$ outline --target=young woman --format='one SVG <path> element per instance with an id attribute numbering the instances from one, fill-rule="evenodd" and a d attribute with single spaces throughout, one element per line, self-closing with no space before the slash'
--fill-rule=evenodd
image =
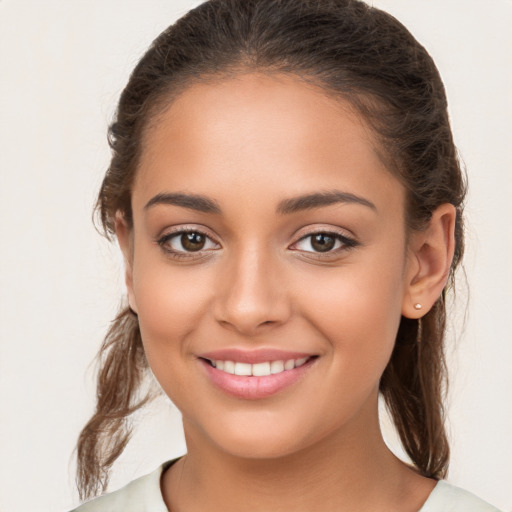
<path id="1" fill-rule="evenodd" d="M 462 210 L 465 188 L 450 130 L 442 81 L 428 53 L 395 18 L 356 0 L 209 0 L 193 10 L 159 36 L 136 67 L 122 95 L 110 135 L 113 157 L 99 194 L 98 209 L 106 234 L 117 237 L 125 258 L 128 303 L 118 315 L 102 346 L 97 410 L 82 432 L 78 443 L 79 487 L 85 499 L 105 489 L 110 466 L 128 443 L 127 417 L 151 398 L 140 391 L 150 371 L 182 414 L 188 454 L 119 490 L 78 507 L 79 512 L 98 511 L 342 511 L 489 511 L 497 509 L 442 480 L 448 468 L 449 448 L 443 424 L 445 297 L 463 252 Z M 396 458 L 383 442 L 378 417 L 379 394 L 386 402 L 411 465 Z"/>

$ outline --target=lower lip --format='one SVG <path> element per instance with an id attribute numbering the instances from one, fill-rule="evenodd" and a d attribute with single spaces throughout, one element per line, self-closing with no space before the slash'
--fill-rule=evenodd
<path id="1" fill-rule="evenodd" d="M 267 376 L 241 376 L 227 373 L 215 368 L 205 361 L 201 359 L 199 359 L 212 383 L 226 393 L 235 397 L 250 400 L 257 400 L 271 396 L 281 391 L 299 381 L 310 368 L 317 358 L 311 358 L 306 363 L 299 367 L 290 370 L 286 370 L 280 373 Z"/>

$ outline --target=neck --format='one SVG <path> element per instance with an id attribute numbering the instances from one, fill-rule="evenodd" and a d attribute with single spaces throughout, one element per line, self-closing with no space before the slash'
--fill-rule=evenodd
<path id="1" fill-rule="evenodd" d="M 238 511 L 257 512 L 272 510 L 276 512 L 294 510 L 295 512 L 373 510 L 418 511 L 436 483 L 420 476 L 393 455 L 383 441 L 378 422 L 377 414 L 370 422 L 364 422 L 365 428 L 361 430 L 359 421 L 352 429 L 348 427 L 341 432 L 335 432 L 315 444 L 295 453 L 272 459 L 253 459 L 236 457 L 205 441 L 201 435 L 185 423 L 188 454 L 174 465 L 163 475 L 162 488 L 164 499 L 171 512 L 193 512 L 197 511 L 224 512 Z"/>

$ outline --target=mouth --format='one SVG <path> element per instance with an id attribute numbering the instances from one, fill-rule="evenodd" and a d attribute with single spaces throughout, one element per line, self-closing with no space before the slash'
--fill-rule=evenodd
<path id="1" fill-rule="evenodd" d="M 286 371 L 289 371 L 302 366 L 315 356 L 303 357 L 295 359 L 289 359 L 266 361 L 252 364 L 244 362 L 237 362 L 229 360 L 200 358 L 213 367 L 222 372 L 233 375 L 244 376 L 264 377 L 272 375 L 276 375 Z"/>
<path id="2" fill-rule="evenodd" d="M 209 381 L 218 389 L 231 396 L 247 400 L 256 400 L 266 398 L 276 394 L 296 383 L 300 382 L 313 366 L 319 356 L 271 350 L 254 351 L 225 350 L 199 356 L 198 360 L 203 368 Z"/>

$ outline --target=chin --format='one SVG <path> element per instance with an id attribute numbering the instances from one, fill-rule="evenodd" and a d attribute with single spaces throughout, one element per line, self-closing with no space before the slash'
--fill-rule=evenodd
<path id="1" fill-rule="evenodd" d="M 283 442 L 281 439 L 274 436 L 260 436 L 238 436 L 238 438 L 231 438 L 229 443 L 217 443 L 218 447 L 223 451 L 233 457 L 244 459 L 262 460 L 283 458 L 297 452 L 300 448 L 295 443 Z"/>
<path id="2" fill-rule="evenodd" d="M 319 440 L 308 434 L 308 429 L 304 422 L 293 421 L 291 425 L 283 419 L 271 422 L 269 417 L 265 423 L 264 418 L 254 418 L 250 415 L 242 420 L 223 423 L 219 422 L 206 433 L 213 445 L 222 452 L 241 459 L 273 459 L 286 457 L 303 450 L 314 444 Z"/>

